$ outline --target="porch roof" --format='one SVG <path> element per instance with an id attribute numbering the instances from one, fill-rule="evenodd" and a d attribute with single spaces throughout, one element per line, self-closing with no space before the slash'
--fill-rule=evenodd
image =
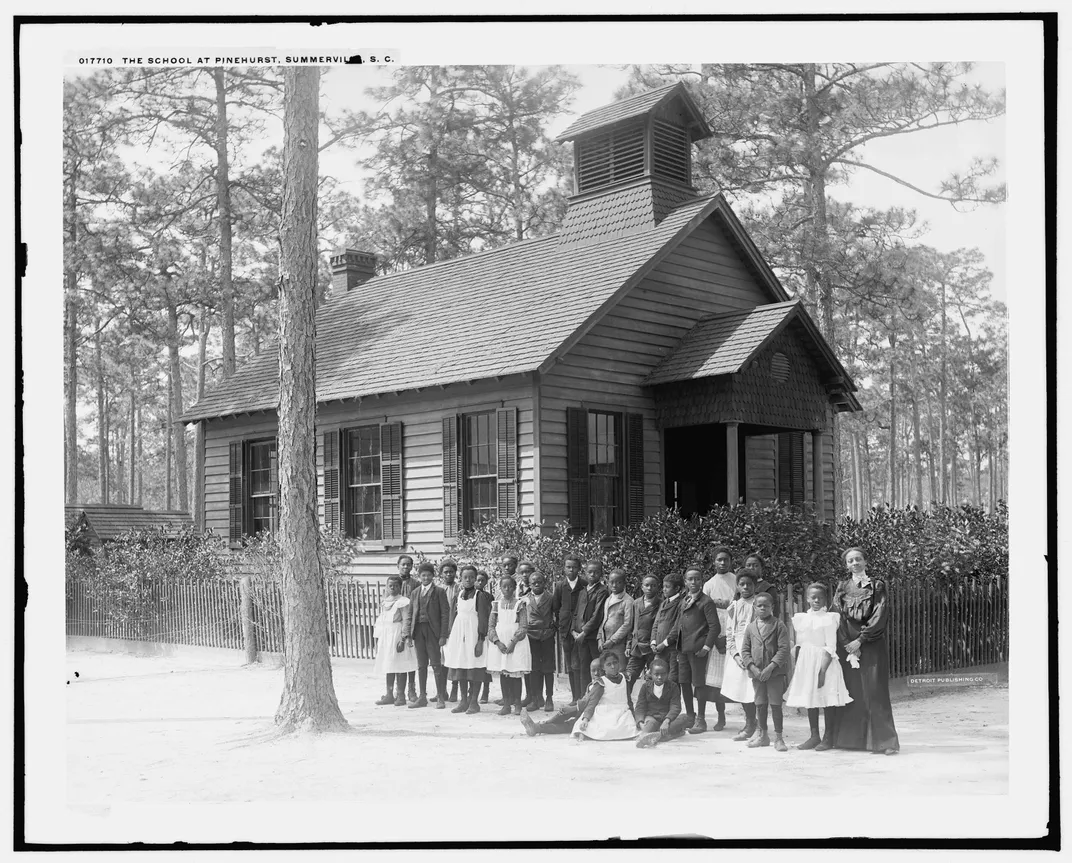
<path id="1" fill-rule="evenodd" d="M 857 390 L 848 374 L 809 317 L 799 299 L 758 306 L 752 309 L 721 314 L 700 321 L 685 335 L 675 350 L 664 358 L 644 381 L 649 386 L 738 373 L 748 365 L 779 332 L 796 320 L 808 350 L 824 373 L 823 378 L 834 402 L 843 410 L 859 410 L 859 404 L 851 393 Z"/>
<path id="2" fill-rule="evenodd" d="M 113 540 L 131 530 L 153 528 L 162 530 L 167 535 L 172 535 L 184 528 L 192 525 L 192 519 L 189 513 L 182 511 L 150 511 L 135 505 L 113 504 L 65 505 L 65 525 L 70 528 L 81 519 L 85 520 L 92 534 L 102 541 Z"/>

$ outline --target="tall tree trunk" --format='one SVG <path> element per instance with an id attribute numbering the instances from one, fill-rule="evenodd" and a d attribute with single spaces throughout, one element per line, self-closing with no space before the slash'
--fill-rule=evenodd
<path id="1" fill-rule="evenodd" d="M 432 143 L 428 156 L 428 182 L 425 194 L 425 264 L 434 264 L 436 259 L 437 235 L 437 202 L 438 192 L 437 181 L 438 159 L 438 147 Z"/>
<path id="2" fill-rule="evenodd" d="M 889 359 L 889 395 L 890 399 L 889 416 L 890 429 L 888 455 L 889 501 L 890 506 L 896 508 L 898 504 L 896 489 L 897 466 L 896 443 L 897 416 L 895 391 L 896 387 L 896 333 L 891 329 L 889 336 L 891 349 Z"/>
<path id="3" fill-rule="evenodd" d="M 807 190 L 810 199 L 811 219 L 806 233 L 807 245 L 805 266 L 807 283 L 816 305 L 819 330 L 830 345 L 836 344 L 833 315 L 834 305 L 833 287 L 829 275 L 820 266 L 820 262 L 825 261 L 828 238 L 828 218 L 825 194 L 826 165 L 823 160 L 820 139 L 820 127 L 821 112 L 816 90 L 817 64 L 804 64 L 802 69 L 803 91 L 807 122 L 807 150 L 808 171 Z M 844 481 L 841 460 L 840 416 L 835 412 L 831 419 L 834 479 L 834 506 L 835 518 L 842 513 L 841 495 Z"/>
<path id="4" fill-rule="evenodd" d="M 63 329 L 64 359 L 64 450 L 65 502 L 72 504 L 78 503 L 78 474 L 77 379 L 77 337 L 78 325 L 76 245 L 77 241 L 76 193 L 74 177 L 70 177 L 64 197 L 64 226 L 66 230 L 68 244 L 65 250 L 64 269 L 64 306 Z"/>
<path id="5" fill-rule="evenodd" d="M 173 507 L 172 467 L 173 461 L 173 437 L 172 433 L 173 423 L 173 398 L 172 369 L 169 362 L 167 373 L 167 420 L 164 434 L 165 440 L 165 509 L 170 511 Z"/>
<path id="6" fill-rule="evenodd" d="M 936 463 L 935 447 L 937 435 L 936 435 L 931 396 L 929 392 L 926 397 L 927 422 L 928 426 L 928 444 L 927 448 L 930 492 L 930 503 L 934 503 L 940 501 Z"/>
<path id="7" fill-rule="evenodd" d="M 122 422 L 120 412 L 121 408 L 117 404 L 117 422 L 115 432 L 116 471 L 115 480 L 117 502 L 122 504 L 129 503 L 126 499 L 125 465 L 126 453 L 126 424 Z"/>
<path id="8" fill-rule="evenodd" d="M 205 530 L 204 486 L 205 476 L 204 421 L 198 421 L 195 425 L 194 451 L 195 465 L 194 497 L 193 504 L 193 519 L 196 531 L 201 532 Z M 200 315 L 199 324 L 198 357 L 196 392 L 195 401 L 200 402 L 205 393 L 207 349 L 210 326 L 208 311 L 203 309 Z"/>
<path id="9" fill-rule="evenodd" d="M 169 300 L 167 309 L 168 317 L 168 331 L 167 335 L 170 372 L 169 376 L 173 394 L 171 401 L 172 419 L 171 433 L 173 437 L 173 448 L 175 463 L 175 475 L 179 510 L 189 513 L 188 474 L 187 452 L 184 423 L 179 419 L 183 411 L 182 381 L 179 348 L 178 314 L 176 305 Z"/>
<path id="10" fill-rule="evenodd" d="M 98 418 L 98 462 L 99 496 L 100 503 L 109 504 L 109 457 L 107 411 L 102 345 L 101 322 L 99 316 L 95 322 L 94 344 Z"/>
<path id="11" fill-rule="evenodd" d="M 913 381 L 911 402 L 912 406 L 913 457 L 916 497 L 916 506 L 922 510 L 924 504 L 922 458 L 922 449 L 920 415 L 918 396 L 921 387 L 918 374 L 918 361 L 914 350 L 912 356 L 913 367 L 912 371 Z"/>
<path id="12" fill-rule="evenodd" d="M 216 93 L 216 107 L 217 201 L 220 229 L 220 282 L 222 313 L 222 337 L 223 349 L 222 368 L 224 379 L 234 375 L 236 364 L 234 295 L 232 275 L 232 220 L 229 175 L 228 137 L 229 133 L 224 69 L 216 67 L 212 71 Z"/>
<path id="13" fill-rule="evenodd" d="M 939 405 L 939 438 L 940 490 L 941 501 L 944 505 L 950 502 L 949 487 L 947 479 L 948 450 L 947 446 L 948 432 L 947 393 L 947 342 L 946 285 L 944 279 L 940 283 L 940 338 L 939 342 L 940 358 Z"/>
<path id="14" fill-rule="evenodd" d="M 136 500 L 136 477 L 137 465 L 136 461 L 137 451 L 136 443 L 137 439 L 136 419 L 137 415 L 137 392 L 136 379 L 132 384 L 132 388 L 130 396 L 130 422 L 129 426 L 130 438 L 130 463 L 129 486 L 129 502 L 133 504 Z"/>
<path id="15" fill-rule="evenodd" d="M 866 430 L 862 433 L 864 464 L 863 476 L 865 484 L 865 498 L 867 504 L 865 516 L 870 511 L 875 499 L 872 474 L 872 468 L 869 436 Z"/>
<path id="16" fill-rule="evenodd" d="M 335 731 L 347 728 L 335 695 L 327 639 L 327 619 L 316 507 L 317 492 L 314 443 L 315 401 L 315 315 L 319 86 L 319 67 L 289 67 L 284 70 L 284 181 L 281 232 L 283 259 L 279 307 L 280 325 L 280 391 L 278 437 L 280 489 L 279 529 L 284 615 L 284 688 L 274 719 L 282 730 Z"/>
<path id="17" fill-rule="evenodd" d="M 136 501 L 139 506 L 143 506 L 144 494 L 144 439 L 143 416 L 143 402 L 139 398 L 137 412 L 137 426 L 138 430 L 137 449 L 138 478 L 137 497 Z"/>

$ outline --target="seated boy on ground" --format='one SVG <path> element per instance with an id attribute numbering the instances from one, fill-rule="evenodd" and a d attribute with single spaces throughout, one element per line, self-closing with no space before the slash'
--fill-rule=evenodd
<path id="1" fill-rule="evenodd" d="M 681 712 L 680 685 L 669 679 L 669 664 L 665 658 L 658 656 L 652 662 L 650 668 L 651 677 L 643 682 L 636 700 L 635 715 L 640 736 L 636 744 L 638 748 L 646 748 L 684 735 L 690 724 L 689 716 Z"/>
<path id="2" fill-rule="evenodd" d="M 588 704 L 588 696 L 602 674 L 602 664 L 600 658 L 595 658 L 590 665 L 590 675 L 593 682 L 589 684 L 587 692 L 574 704 L 568 705 L 560 709 L 548 720 L 541 722 L 535 722 L 529 715 L 526 709 L 522 709 L 520 718 L 526 732 L 530 736 L 535 736 L 539 734 L 568 734 L 572 732 L 576 723 L 581 717 Z"/>

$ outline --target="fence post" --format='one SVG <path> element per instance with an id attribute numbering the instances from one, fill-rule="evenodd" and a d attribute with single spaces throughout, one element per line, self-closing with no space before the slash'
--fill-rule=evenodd
<path id="1" fill-rule="evenodd" d="M 246 664 L 252 664 L 259 661 L 258 647 L 253 620 L 253 606 L 250 588 L 250 576 L 242 576 L 239 582 L 240 613 L 243 644 L 246 656 Z"/>

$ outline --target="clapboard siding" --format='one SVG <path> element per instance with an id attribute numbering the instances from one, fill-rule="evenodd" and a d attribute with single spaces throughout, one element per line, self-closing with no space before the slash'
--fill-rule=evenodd
<path id="1" fill-rule="evenodd" d="M 431 391 L 413 392 L 321 406 L 317 415 L 318 517 L 323 521 L 323 453 L 318 443 L 323 432 L 386 422 L 402 422 L 403 456 L 404 547 L 384 549 L 371 548 L 349 569 L 362 577 L 385 577 L 396 570 L 396 558 L 403 551 L 438 557 L 444 553 L 442 522 L 442 417 L 447 414 L 474 412 L 514 406 L 518 412 L 517 437 L 518 441 L 519 511 L 524 518 L 533 518 L 535 512 L 533 443 L 534 439 L 533 390 L 530 378 L 518 376 L 499 382 L 491 380 Z M 228 446 L 230 441 L 275 435 L 275 417 L 254 423 L 249 418 L 208 421 L 206 432 L 206 524 L 226 536 L 228 520 Z"/>
<path id="2" fill-rule="evenodd" d="M 651 513 L 665 505 L 662 472 L 661 432 L 656 423 L 653 392 L 641 384 L 658 362 L 675 348 L 685 334 L 701 318 L 771 302 L 714 221 L 710 219 L 702 225 L 596 323 L 540 381 L 541 516 L 547 524 L 567 519 L 566 410 L 570 406 L 639 413 L 643 416 L 645 477 L 644 490 L 645 511 Z"/>

